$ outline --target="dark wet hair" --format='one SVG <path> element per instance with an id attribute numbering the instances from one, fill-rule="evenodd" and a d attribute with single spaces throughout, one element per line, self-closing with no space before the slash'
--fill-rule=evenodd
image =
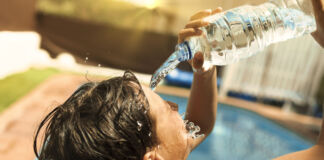
<path id="1" fill-rule="evenodd" d="M 122 77 L 117 77 L 102 81 L 97 83 L 93 82 L 89 82 L 81 86 L 62 104 L 58 106 L 46 116 L 39 126 L 36 133 L 34 141 L 34 151 L 39 160 L 121 160 L 125 159 L 130 160 L 138 160 L 142 159 L 147 150 L 156 145 L 156 137 L 153 131 L 153 126 L 148 113 L 149 108 L 149 104 L 139 83 L 135 76 L 127 70 Z M 41 149 L 37 151 L 38 137 L 42 128 L 45 128 L 45 134 L 41 142 Z"/>

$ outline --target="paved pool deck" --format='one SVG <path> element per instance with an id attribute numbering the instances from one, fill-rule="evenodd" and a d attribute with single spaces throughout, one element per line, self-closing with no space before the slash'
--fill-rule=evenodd
<path id="1" fill-rule="evenodd" d="M 80 76 L 62 75 L 58 75 L 50 78 L 41 84 L 28 94 L 18 101 L 12 105 L 0 115 L 0 160 L 30 160 L 34 159 L 33 144 L 33 140 L 36 129 L 42 118 L 48 113 L 56 106 L 61 103 L 65 101 L 80 84 L 87 81 L 84 77 Z"/>

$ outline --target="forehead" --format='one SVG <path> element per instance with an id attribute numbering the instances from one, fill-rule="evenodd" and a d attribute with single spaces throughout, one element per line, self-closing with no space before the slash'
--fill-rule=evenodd
<path id="1" fill-rule="evenodd" d="M 154 92 L 149 88 L 145 86 L 142 86 L 144 93 L 148 100 L 150 104 L 151 105 L 153 106 L 155 104 L 165 104 L 165 102 L 159 95 Z"/>
<path id="2" fill-rule="evenodd" d="M 164 112 L 167 108 L 166 109 L 167 105 L 166 101 L 163 100 L 159 95 L 154 92 L 149 88 L 145 86 L 142 86 L 144 92 L 149 102 L 150 107 L 150 111 L 153 117 L 158 115 L 155 114 L 160 114 Z"/>

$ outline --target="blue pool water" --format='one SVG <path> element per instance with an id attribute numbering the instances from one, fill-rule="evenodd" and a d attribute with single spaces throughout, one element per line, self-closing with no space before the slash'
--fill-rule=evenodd
<path id="1" fill-rule="evenodd" d="M 259 160 L 270 159 L 289 153 L 309 148 L 314 144 L 304 139 L 287 129 L 255 113 L 246 110 L 223 104 L 218 104 L 218 110 L 216 124 L 213 131 L 203 143 L 192 152 L 188 158 L 188 160 Z M 163 99 L 175 102 L 179 105 L 179 112 L 184 113 L 187 105 L 187 98 L 172 96 L 163 94 L 159 94 Z"/>

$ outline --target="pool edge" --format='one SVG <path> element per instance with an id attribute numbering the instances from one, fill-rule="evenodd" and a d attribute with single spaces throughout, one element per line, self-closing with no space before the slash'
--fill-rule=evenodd
<path id="1" fill-rule="evenodd" d="M 218 96 L 218 102 L 224 104 L 243 109 L 253 112 L 262 116 L 280 125 L 285 128 L 295 132 L 300 136 L 314 143 L 316 142 L 318 136 L 315 132 L 319 132 L 321 128 L 322 124 L 322 119 L 296 113 L 291 113 L 285 112 L 276 106 L 267 105 L 263 104 L 244 100 L 230 97 L 224 97 Z M 180 97 L 189 97 L 190 93 L 190 89 L 182 88 L 172 86 L 160 85 L 156 90 L 157 93 L 167 94 Z"/>

